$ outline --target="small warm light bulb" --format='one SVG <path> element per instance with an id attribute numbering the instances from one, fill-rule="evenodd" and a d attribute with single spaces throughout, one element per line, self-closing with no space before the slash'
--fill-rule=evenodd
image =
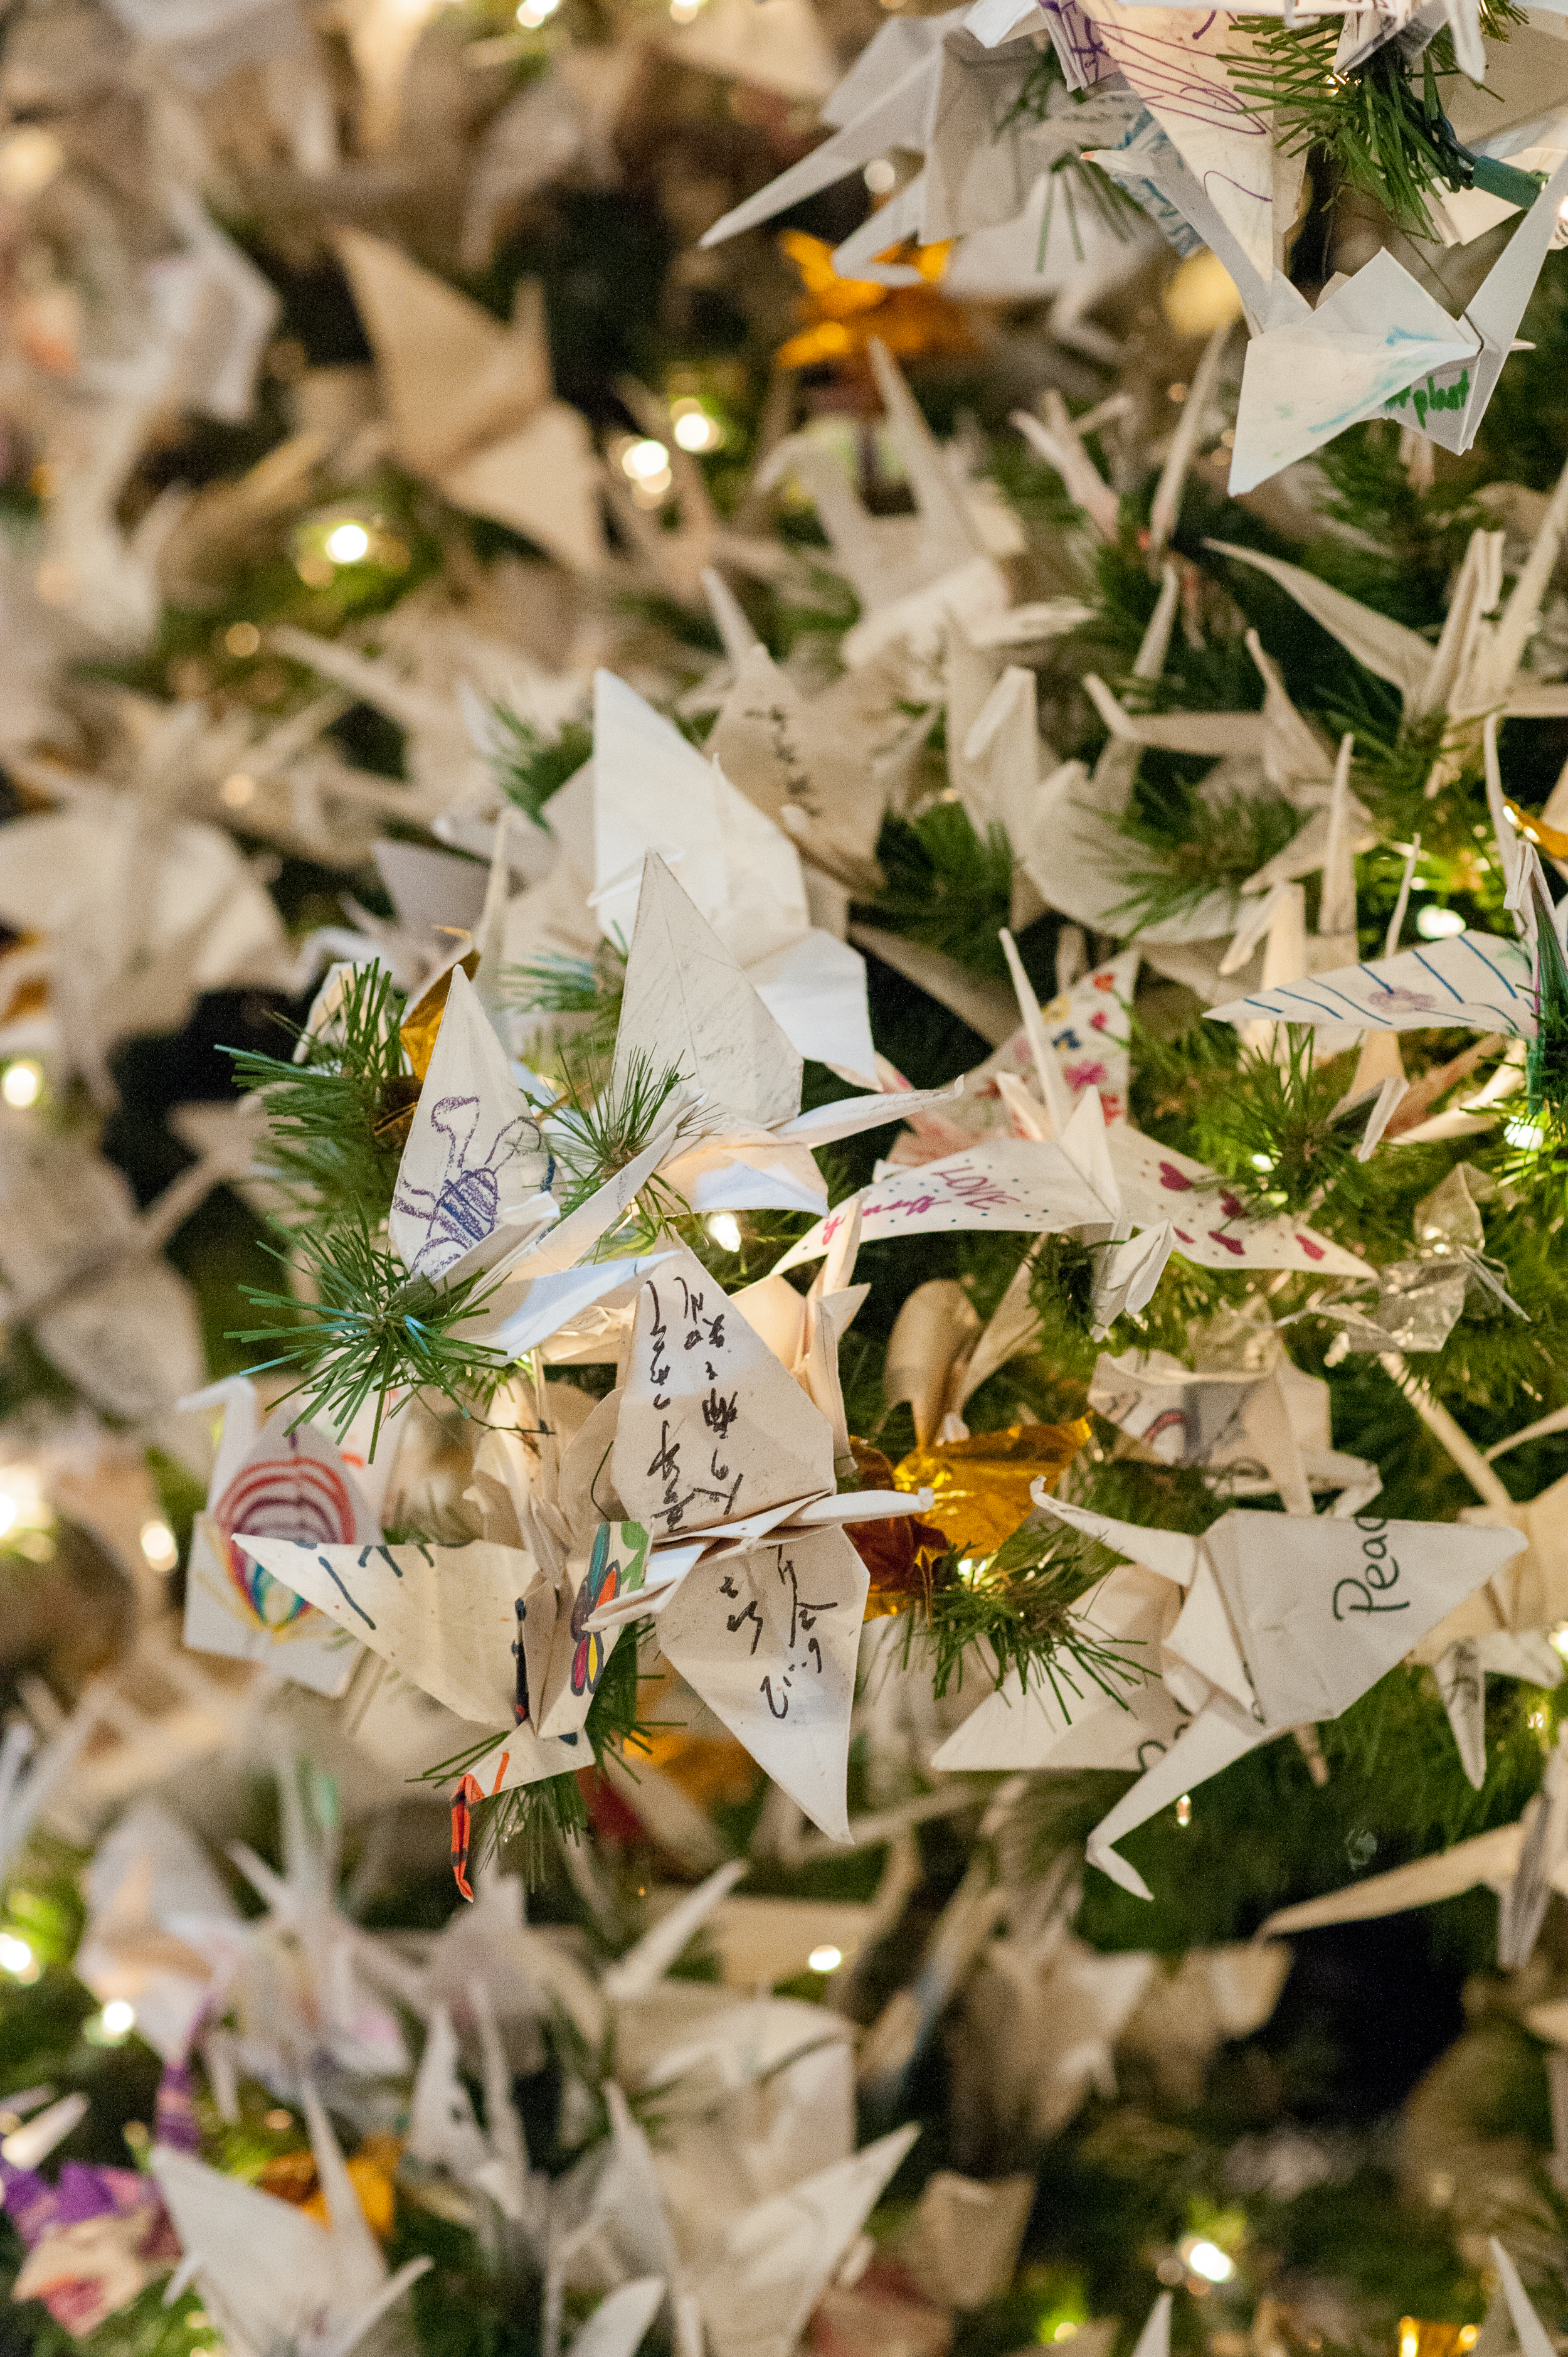
<path id="1" fill-rule="evenodd" d="M 0 1970 L 15 1977 L 20 1977 L 29 1973 L 35 1962 L 33 1950 L 26 1941 L 10 1932 L 0 1932 Z"/>
<path id="2" fill-rule="evenodd" d="M 122 1998 L 111 2000 L 103 2006 L 100 2018 L 102 2033 L 108 2039 L 122 2039 L 134 2028 L 136 2018 L 134 2008 L 129 2001 Z"/>
<path id="3" fill-rule="evenodd" d="M 648 482 L 663 473 L 668 468 L 669 452 L 662 443 L 650 438 L 635 442 L 624 452 L 621 462 L 624 472 L 635 481 Z"/>
<path id="4" fill-rule="evenodd" d="M 27 1109 L 37 1101 L 42 1086 L 41 1068 L 29 1059 L 22 1059 L 6 1065 L 0 1089 L 6 1103 L 16 1109 Z"/>
<path id="5" fill-rule="evenodd" d="M 1064 2319 L 1057 2324 L 1051 2336 L 1053 2342 L 1058 2343 L 1068 2341 L 1079 2331 L 1079 2324 L 1071 2319 Z"/>
<path id="6" fill-rule="evenodd" d="M 145 1558 L 153 1569 L 162 1571 L 172 1570 L 177 1561 L 177 1546 L 169 1526 L 161 1520 L 151 1520 L 143 1526 L 140 1533 L 140 1546 Z"/>
<path id="7" fill-rule="evenodd" d="M 834 1945 L 825 1944 L 812 1950 L 808 1959 L 809 1967 L 812 1972 L 822 1975 L 830 1974 L 837 1970 L 843 1961 L 842 1951 Z"/>
<path id="8" fill-rule="evenodd" d="M 7 1493 L 0 1492 L 0 1538 L 10 1532 L 16 1521 L 18 1511 L 17 1501 Z"/>
<path id="9" fill-rule="evenodd" d="M 1191 1795 L 1184 1792 L 1176 1801 L 1175 1813 L 1177 1825 L 1185 1828 L 1190 1824 L 1192 1811 Z"/>
<path id="10" fill-rule="evenodd" d="M 1209 2283 L 1219 2284 L 1228 2281 L 1234 2272 L 1233 2262 L 1212 2240 L 1201 2239 L 1186 2248 L 1184 2255 L 1190 2269 Z"/>
<path id="11" fill-rule="evenodd" d="M 705 1222 L 709 1235 L 725 1251 L 731 1254 L 738 1254 L 742 1245 L 742 1237 L 738 1222 L 733 1212 L 722 1211 L 710 1215 Z"/>
<path id="12" fill-rule="evenodd" d="M 525 29 L 538 29 L 558 8 L 561 0 L 521 0 L 515 12 L 517 23 Z"/>
<path id="13" fill-rule="evenodd" d="M 1457 910 L 1435 905 L 1430 905 L 1421 909 L 1416 918 L 1416 931 L 1424 940 L 1434 941 L 1454 936 L 1465 931 L 1465 919 Z"/>
<path id="14" fill-rule="evenodd" d="M 684 404 L 675 414 L 673 421 L 673 437 L 680 447 L 688 453 L 699 454 L 716 447 L 722 439 L 721 428 L 696 404 Z"/>
<path id="15" fill-rule="evenodd" d="M 700 12 L 704 0 L 670 0 L 669 15 L 678 26 L 692 23 Z"/>
<path id="16" fill-rule="evenodd" d="M 363 561 L 371 548 L 371 534 L 361 523 L 348 522 L 336 526 L 327 536 L 325 544 L 326 553 L 336 565 L 352 565 Z"/>

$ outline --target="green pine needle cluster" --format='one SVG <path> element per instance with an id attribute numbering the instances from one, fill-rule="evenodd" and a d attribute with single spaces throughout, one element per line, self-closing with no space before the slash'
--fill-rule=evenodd
<path id="1" fill-rule="evenodd" d="M 1261 113 L 1273 112 L 1275 136 L 1285 154 L 1305 154 L 1348 188 L 1375 199 L 1408 234 L 1434 237 L 1428 199 L 1438 188 L 1456 189 L 1472 184 L 1474 163 L 1446 133 L 1436 81 L 1457 72 L 1451 33 L 1440 32 L 1425 54 L 1420 85 L 1413 80 L 1398 42 L 1385 42 L 1364 65 L 1342 75 L 1333 70 L 1341 30 L 1337 18 L 1301 22 L 1265 18 L 1251 21 L 1250 47 L 1228 58 L 1236 88 Z M 1520 14 L 1507 0 L 1481 0 L 1482 32 L 1493 39 L 1504 38 Z"/>
<path id="2" fill-rule="evenodd" d="M 553 738 L 503 704 L 491 705 L 491 720 L 499 741 L 490 759 L 494 776 L 508 799 L 541 827 L 548 825 L 545 811 L 550 799 L 591 758 L 593 731 L 585 722 L 567 720 Z"/>
<path id="3" fill-rule="evenodd" d="M 449 1286 L 410 1275 L 400 1258 L 364 1226 L 344 1222 L 322 1231 L 306 1229 L 294 1240 L 294 1257 L 305 1281 L 303 1299 L 292 1290 L 242 1288 L 257 1309 L 275 1312 L 274 1322 L 235 1331 L 231 1340 L 272 1349 L 253 1372 L 285 1369 L 295 1377 L 287 1399 L 304 1394 L 296 1422 L 317 1418 L 341 1437 L 368 1400 L 377 1402 L 371 1454 L 385 1419 L 419 1391 L 436 1393 L 466 1416 L 492 1394 L 508 1365 L 506 1356 L 461 1333 L 462 1322 L 475 1314 L 489 1289 L 481 1276 Z"/>
<path id="4" fill-rule="evenodd" d="M 1048 1686 L 1058 1706 L 1070 1718 L 1093 1690 L 1122 1703 L 1150 1672 L 1133 1652 L 1096 1641 L 1071 1618 L 1072 1607 L 1104 1577 L 1114 1559 L 1104 1546 L 1043 1517 L 1033 1517 L 994 1552 L 935 1588 L 925 1610 L 909 1616 L 905 1631 L 906 1660 L 923 1642 L 938 1700 L 961 1684 L 966 1656 L 989 1653 L 996 1687 L 1015 1673 L 1022 1684 Z"/>
<path id="5" fill-rule="evenodd" d="M 1303 813 L 1281 794 L 1232 792 L 1209 794 L 1183 776 L 1180 761 L 1146 754 L 1137 785 L 1116 831 L 1138 861 L 1117 862 L 1117 875 L 1128 889 L 1112 912 L 1119 931 L 1133 932 L 1186 916 L 1216 891 L 1235 890 L 1285 847 L 1303 824 Z"/>
<path id="6" fill-rule="evenodd" d="M 890 814 L 884 820 L 875 854 L 886 885 L 868 908 L 876 921 L 917 942 L 950 955 L 978 974 L 1004 982 L 1008 972 L 997 936 L 1010 920 L 1014 859 L 1004 828 L 994 823 L 982 838 L 965 809 L 956 801 L 940 801 L 910 819 Z"/>
<path id="7" fill-rule="evenodd" d="M 377 1134 L 376 1121 L 408 1069 L 398 1028 L 403 998 L 380 962 L 362 966 L 349 978 L 333 1022 L 323 1038 L 301 1033 L 299 1060 L 284 1060 L 245 1049 L 231 1049 L 237 1089 L 263 1095 L 268 1139 L 258 1158 L 289 1200 L 293 1215 L 317 1230 L 383 1219 L 390 1208 L 402 1149 L 398 1141 Z"/>

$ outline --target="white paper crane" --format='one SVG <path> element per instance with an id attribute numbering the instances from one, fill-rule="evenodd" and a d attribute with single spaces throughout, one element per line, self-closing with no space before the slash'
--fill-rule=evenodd
<path id="1" fill-rule="evenodd" d="M 415 2258 L 391 2276 L 362 2212 L 329 2121 L 313 2086 L 306 2080 L 300 2094 L 330 2223 L 325 2227 L 297 2207 L 213 2169 L 186 2152 L 155 2145 L 150 2164 L 185 2252 L 177 2284 L 194 2276 L 231 2348 L 262 2357 L 285 2347 L 298 2357 L 349 2357 L 372 2326 L 433 2264 L 428 2257 Z"/>

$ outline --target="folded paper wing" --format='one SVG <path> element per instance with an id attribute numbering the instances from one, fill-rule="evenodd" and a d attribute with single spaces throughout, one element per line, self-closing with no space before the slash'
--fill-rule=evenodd
<path id="1" fill-rule="evenodd" d="M 594 790 L 596 889 L 594 904 L 601 930 L 608 937 L 633 940 L 645 856 L 652 848 L 674 866 L 682 890 L 735 955 L 748 964 L 790 944 L 811 929 L 798 855 L 789 839 L 667 721 L 616 675 L 601 670 L 596 676 Z"/>
<path id="2" fill-rule="evenodd" d="M 662 2276 L 638 2276 L 607 2294 L 577 2332 L 571 2344 L 570 2357 L 634 2357 L 667 2294 L 668 2286 Z"/>
<path id="3" fill-rule="evenodd" d="M 1171 1222 L 1174 1248 L 1190 1261 L 1210 1267 L 1280 1268 L 1359 1278 L 1367 1276 L 1366 1262 L 1315 1230 L 1283 1216 L 1251 1218 L 1233 1190 L 1208 1168 L 1121 1124 L 1107 1129 L 1109 1157 L 1125 1211 L 1139 1226 Z"/>
<path id="4" fill-rule="evenodd" d="M 846 1792 L 847 1753 L 858 1649 L 869 1580 L 866 1568 L 842 1530 L 791 1534 L 764 1544 L 711 1554 L 689 1572 L 660 1619 L 660 1641 L 667 1659 L 771 1777 L 830 1839 L 849 1842 Z"/>
<path id="5" fill-rule="evenodd" d="M 1305 1902 L 1277 1910 L 1265 1921 L 1257 1936 L 1263 1939 L 1337 1923 L 1375 1919 L 1446 1900 L 1483 1884 L 1501 1895 L 1512 1883 L 1520 1863 L 1525 1828 L 1516 1822 L 1453 1846 L 1448 1850 Z"/>
<path id="6" fill-rule="evenodd" d="M 766 1128 L 800 1114 L 802 1060 L 759 998 L 732 951 L 721 941 L 662 858 L 650 850 L 645 855 L 610 1084 L 612 1095 L 623 1091 L 639 1060 L 655 1080 L 673 1066 L 703 1100 L 699 1118 L 704 1131 L 742 1125 Z"/>
<path id="7" fill-rule="evenodd" d="M 314 1548 L 245 1534 L 242 1542 L 273 1576 L 302 1596 L 458 1717 L 489 1727 L 512 1725 L 516 1705 L 519 1601 L 535 1622 L 546 1610 L 553 1626 L 554 1592 L 532 1558 L 521 1550 L 480 1541 L 457 1548 L 414 1544 Z M 529 1661 L 529 1671 L 542 1676 L 543 1662 Z M 562 1769 L 578 1764 L 564 1752 Z"/>
<path id="8" fill-rule="evenodd" d="M 1527 1039 L 1535 1037 L 1532 964 L 1529 951 L 1518 940 L 1466 931 L 1431 944 L 1256 993 L 1209 1010 L 1210 1018 L 1240 1024 L 1265 1017 L 1284 1022 L 1319 1026 L 1353 1022 L 1366 1028 L 1396 1030 L 1464 1026 Z"/>
<path id="9" fill-rule="evenodd" d="M 1482 351 L 1482 338 L 1463 320 L 1454 320 L 1385 248 L 1317 307 L 1286 317 L 1248 344 L 1229 488 L 1236 497 L 1327 443 L 1352 424 L 1385 410 L 1423 376 L 1431 382 L 1455 371 L 1467 393 Z M 1417 394 L 1424 427 L 1429 395 Z"/>
<path id="10" fill-rule="evenodd" d="M 286 1407 L 260 1426 L 255 1387 L 245 1378 L 235 1378 L 186 1403 L 193 1406 L 224 1400 L 222 1437 L 209 1482 L 207 1509 L 195 1522 L 188 1570 L 183 1639 L 192 1650 L 264 1663 L 307 1688 L 333 1696 L 342 1694 L 359 1655 L 295 1591 L 279 1587 L 235 1540 L 241 1528 L 306 1543 L 365 1544 L 380 1538 L 380 1524 L 338 1448 L 312 1423 L 293 1429 Z"/>
<path id="11" fill-rule="evenodd" d="M 611 1461 L 614 1488 L 628 1512 L 662 1540 L 834 1492 L 832 1434 L 829 1424 L 694 1256 L 682 1254 L 650 1276 L 639 1295 Z"/>
<path id="12" fill-rule="evenodd" d="M 721 2251 L 698 2277 L 697 2294 L 714 2357 L 789 2357 L 816 2305 L 919 2132 L 910 2125 L 741 2212 L 724 2233 Z"/>
<path id="13" fill-rule="evenodd" d="M 440 1027 L 398 1173 L 389 1221 L 391 1240 L 411 1275 L 454 1283 L 481 1273 L 554 1216 L 554 1207 L 542 1193 L 553 1168 L 539 1131 L 472 984 L 459 966 L 454 969 Z"/>
<path id="14" fill-rule="evenodd" d="M 1525 1544 L 1520 1533 L 1457 1524 L 1268 1516 L 1233 1510 L 1206 1534 L 1203 1543 L 1240 1641 L 1262 1716 L 1273 1729 L 1339 1716 L 1458 1603 L 1500 1569 Z"/>
<path id="15" fill-rule="evenodd" d="M 896 1171 L 834 1209 L 777 1264 L 777 1274 L 822 1256 L 852 1211 L 858 1205 L 865 1244 L 900 1234 L 992 1228 L 1035 1232 L 1056 1232 L 1083 1227 L 1103 1230 L 1116 1222 L 1117 1208 L 1099 1195 L 1060 1146 L 1002 1138 L 945 1160 Z"/>
<path id="16" fill-rule="evenodd" d="M 319 2100 L 306 2081 L 304 2100 L 321 2186 L 332 2222 L 326 2227 L 299 2209 L 165 2145 L 154 2146 L 150 2165 L 188 2263 L 194 2263 L 205 2298 L 218 2315 L 230 2347 L 262 2357 L 285 2347 L 297 2357 L 346 2357 L 432 2262 L 416 2258 L 391 2276 L 367 2224 Z"/>
<path id="17" fill-rule="evenodd" d="M 1139 1566 L 1124 1565 L 1108 1575 L 1071 1616 L 1086 1640 L 1120 1653 L 1128 1666 L 1125 1681 L 1107 1670 L 1107 1690 L 1077 1676 L 1064 1695 L 1064 1661 L 1054 1684 L 1042 1678 L 1026 1685 L 1017 1672 L 1010 1674 L 931 1757 L 932 1769 L 944 1773 L 1003 1770 L 1145 1770 L 1176 1738 L 1187 1717 L 1157 1674 L 1159 1644 L 1177 1620 L 1182 1592 L 1171 1580 Z"/>

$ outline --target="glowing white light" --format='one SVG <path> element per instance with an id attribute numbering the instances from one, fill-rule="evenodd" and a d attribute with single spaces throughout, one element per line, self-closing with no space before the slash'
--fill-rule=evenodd
<path id="1" fill-rule="evenodd" d="M 1423 939 L 1434 941 L 1455 935 L 1465 930 L 1465 920 L 1458 912 L 1447 908 L 1433 905 L 1422 909 L 1416 917 L 1416 931 Z"/>
<path id="2" fill-rule="evenodd" d="M 873 158 L 864 168 L 863 178 L 867 188 L 873 195 L 887 195 L 896 187 L 897 176 L 896 167 L 886 156 Z"/>
<path id="3" fill-rule="evenodd" d="M 7 1494 L 0 1493 L 0 1537 L 9 1532 L 16 1521 L 18 1511 L 17 1501 Z"/>
<path id="4" fill-rule="evenodd" d="M 326 553 L 335 564 L 352 565 L 362 561 L 371 550 L 370 533 L 360 523 L 349 522 L 338 525 L 328 534 L 325 544 Z"/>
<path id="5" fill-rule="evenodd" d="M 624 452 L 621 458 L 622 470 L 634 481 L 648 484 L 669 471 L 669 452 L 662 443 L 651 438 L 632 443 Z"/>
<path id="6" fill-rule="evenodd" d="M 1184 1828 L 1190 1824 L 1192 1811 L 1192 1804 L 1190 1793 L 1183 1793 L 1177 1799 L 1175 1812 L 1177 1824 Z"/>
<path id="7" fill-rule="evenodd" d="M 160 1520 L 153 1520 L 143 1525 L 140 1534 L 141 1550 L 149 1566 L 156 1570 L 164 1571 L 171 1570 L 177 1561 L 177 1547 L 173 1534 L 167 1524 Z"/>
<path id="8" fill-rule="evenodd" d="M 700 12 L 704 0 L 671 0 L 669 13 L 672 20 L 679 25 L 690 24 Z"/>
<path id="9" fill-rule="evenodd" d="M 516 20 L 524 29 L 536 29 L 555 12 L 561 0 L 521 0 L 516 10 Z"/>
<path id="10" fill-rule="evenodd" d="M 42 1085 L 42 1074 L 40 1067 L 30 1060 L 19 1060 L 9 1064 L 5 1069 L 0 1089 L 7 1104 L 18 1109 L 29 1107 L 36 1102 Z"/>
<path id="11" fill-rule="evenodd" d="M 689 453 L 699 454 L 717 447 L 723 439 L 722 430 L 714 420 L 709 417 L 696 403 L 677 404 L 673 418 L 673 436 L 679 447 Z"/>
<path id="12" fill-rule="evenodd" d="M 9 1932 L 0 1932 L 0 1970 L 14 1976 L 19 1977 L 28 1973 L 34 1965 L 34 1953 L 29 1944 L 24 1940 Z"/>
<path id="13" fill-rule="evenodd" d="M 41 193 L 63 167 L 66 156 L 59 139 L 41 124 L 23 124 L 11 131 L 0 144 L 0 195 L 22 203 Z"/>
<path id="14" fill-rule="evenodd" d="M 1068 2341 L 1077 2333 L 1079 2328 L 1076 2320 L 1065 2319 L 1057 2324 L 1052 2334 L 1053 2342 L 1058 2343 Z"/>
<path id="15" fill-rule="evenodd" d="M 825 1944 L 813 1949 L 807 1960 L 811 1972 L 826 1975 L 837 1970 L 843 1963 L 843 1954 L 841 1949 L 830 1944 Z"/>
<path id="16" fill-rule="evenodd" d="M 1210 2283 L 1219 2284 L 1228 2281 L 1234 2272 L 1233 2262 L 1213 2241 L 1198 2240 L 1185 2250 L 1185 2256 L 1189 2268 Z"/>
<path id="17" fill-rule="evenodd" d="M 119 2039 L 127 2035 L 135 2024 L 135 2008 L 125 1999 L 113 1999 L 103 2006 L 100 2018 L 102 2034 L 108 2039 Z"/>
<path id="18" fill-rule="evenodd" d="M 1273 1168 L 1273 1157 L 1264 1153 L 1256 1153 L 1251 1157 L 1253 1168 L 1265 1172 Z"/>
<path id="19" fill-rule="evenodd" d="M 1505 1122 L 1504 1135 L 1509 1144 L 1525 1151 L 1534 1151 L 1543 1143 L 1544 1132 L 1541 1126 L 1523 1118 L 1517 1118 Z"/>
<path id="20" fill-rule="evenodd" d="M 1559 1625 L 1549 1632 L 1549 1641 L 1563 1659 L 1568 1659 L 1568 1622 Z"/>
<path id="21" fill-rule="evenodd" d="M 705 1222 L 709 1234 L 721 1248 L 732 1254 L 741 1250 L 742 1237 L 738 1222 L 733 1212 L 722 1211 L 710 1216 Z"/>

